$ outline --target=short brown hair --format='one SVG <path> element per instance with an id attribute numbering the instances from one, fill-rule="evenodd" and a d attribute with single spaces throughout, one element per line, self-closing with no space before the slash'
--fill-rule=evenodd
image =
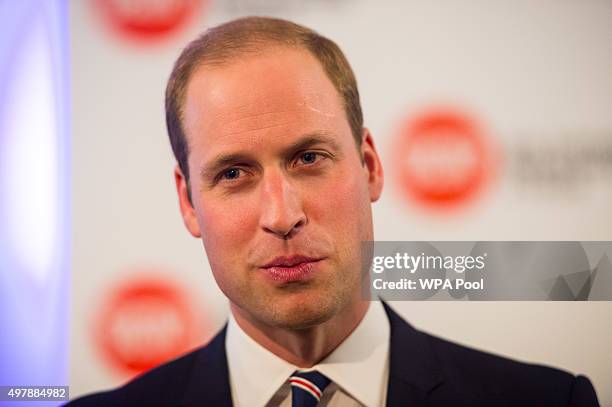
<path id="1" fill-rule="evenodd" d="M 199 37 L 188 44 L 175 63 L 167 85 L 165 97 L 166 121 L 169 136 L 174 155 L 185 178 L 189 183 L 188 160 L 188 145 L 182 125 L 182 109 L 188 83 L 193 72 L 196 68 L 203 65 L 222 66 L 235 57 L 259 51 L 266 46 L 277 45 L 302 48 L 308 50 L 321 64 L 324 70 L 341 97 L 350 127 L 358 147 L 361 145 L 363 118 L 355 76 L 346 58 L 340 49 L 334 42 L 303 26 L 285 20 L 265 17 L 247 17 L 228 22 L 206 30 Z"/>

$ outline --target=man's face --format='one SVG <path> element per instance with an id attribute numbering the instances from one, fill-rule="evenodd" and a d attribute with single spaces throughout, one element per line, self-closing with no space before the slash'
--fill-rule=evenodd
<path id="1" fill-rule="evenodd" d="M 201 67 L 195 71 L 188 85 L 184 106 L 184 126 L 190 151 L 189 164 L 192 204 L 187 200 L 187 188 L 184 177 L 176 169 L 176 180 L 185 224 L 193 235 L 202 238 L 215 279 L 226 296 L 247 318 L 266 325 L 291 329 L 305 328 L 325 321 L 359 301 L 361 267 L 360 246 L 362 240 L 372 240 L 371 202 L 379 198 L 382 186 L 382 171 L 370 134 L 365 130 L 362 146 L 357 148 L 338 93 L 317 60 L 308 51 L 285 48 L 271 48 L 257 54 L 240 57 L 223 67 Z"/>

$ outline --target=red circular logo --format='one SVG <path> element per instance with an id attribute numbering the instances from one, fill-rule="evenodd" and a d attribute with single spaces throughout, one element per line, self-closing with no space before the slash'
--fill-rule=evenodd
<path id="1" fill-rule="evenodd" d="M 177 285 L 164 279 L 148 277 L 124 282 L 116 289 L 103 309 L 99 323 L 94 331 L 102 353 L 114 366 L 124 373 L 133 374 L 145 371 L 186 352 L 196 344 L 199 330 L 190 305 L 186 300 L 187 296 Z"/>
<path id="2" fill-rule="evenodd" d="M 407 121 L 402 128 L 395 152 L 395 166 L 401 187 L 410 199 L 429 208 L 439 209 L 456 207 L 473 199 L 491 177 L 493 170 L 492 151 L 479 125 L 467 115 L 456 110 L 439 108 L 429 110 Z"/>
<path id="3" fill-rule="evenodd" d="M 156 40 L 167 37 L 186 25 L 202 6 L 203 0 L 96 0 L 97 8 L 99 12 L 115 31 L 131 39 L 142 40 Z"/>

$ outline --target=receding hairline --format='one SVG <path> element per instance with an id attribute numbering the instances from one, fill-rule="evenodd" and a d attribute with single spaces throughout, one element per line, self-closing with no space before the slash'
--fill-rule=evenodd
<path id="1" fill-rule="evenodd" d="M 292 50 L 305 53 L 311 57 L 313 61 L 322 71 L 325 77 L 333 87 L 343 106 L 343 100 L 342 96 L 325 70 L 324 66 L 314 53 L 305 45 L 297 43 L 287 43 L 271 40 L 269 41 L 261 41 L 256 44 L 241 44 L 239 48 L 228 51 L 222 56 L 216 56 L 212 58 L 208 55 L 199 57 L 191 66 L 185 81 L 177 93 L 178 98 L 177 103 L 180 117 L 182 124 L 184 119 L 184 105 L 186 100 L 187 92 L 195 75 L 199 72 L 209 69 L 213 71 L 223 69 L 235 64 L 245 58 L 263 56 L 271 52 Z"/>

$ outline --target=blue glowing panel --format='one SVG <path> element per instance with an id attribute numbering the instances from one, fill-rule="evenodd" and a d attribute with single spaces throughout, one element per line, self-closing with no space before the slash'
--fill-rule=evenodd
<path id="1" fill-rule="evenodd" d="M 66 1 L 29 1 L 0 1 L 0 362 L 0 385 L 59 385 L 67 383 L 67 369 L 70 262 L 70 215 L 69 98 L 68 77 L 69 60 L 68 15 Z"/>

